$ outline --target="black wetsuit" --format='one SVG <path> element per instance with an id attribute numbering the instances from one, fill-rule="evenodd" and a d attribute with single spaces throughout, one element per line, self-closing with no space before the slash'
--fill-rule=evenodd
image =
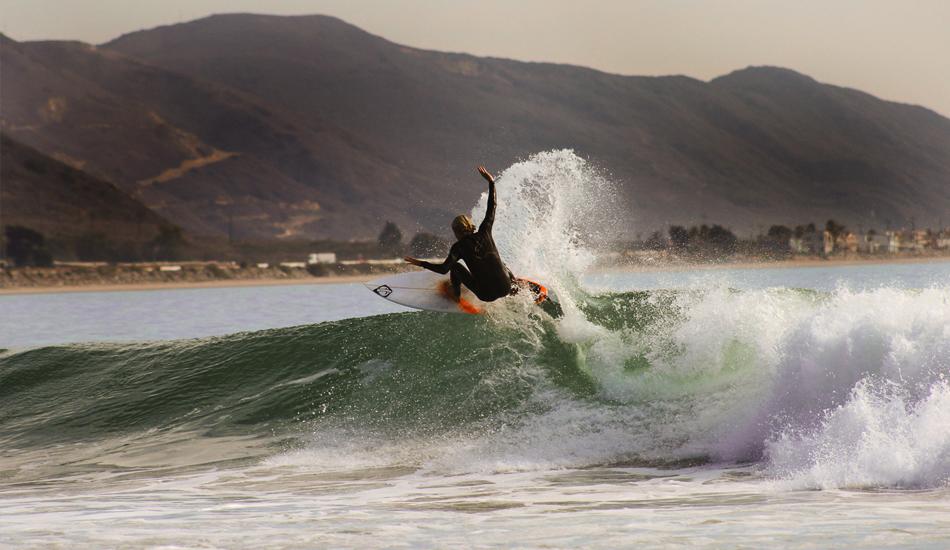
<path id="1" fill-rule="evenodd" d="M 452 246 L 448 256 L 442 264 L 435 264 L 422 261 L 421 266 L 432 271 L 443 274 L 451 271 L 451 278 L 454 292 L 459 295 L 462 283 L 469 288 L 480 300 L 490 302 L 517 292 L 517 288 L 514 276 L 501 260 L 492 235 L 492 227 L 495 215 L 496 197 L 494 182 L 490 180 L 488 202 L 486 216 L 476 232 L 464 236 Z M 465 261 L 465 266 L 458 263 L 460 259 Z"/>

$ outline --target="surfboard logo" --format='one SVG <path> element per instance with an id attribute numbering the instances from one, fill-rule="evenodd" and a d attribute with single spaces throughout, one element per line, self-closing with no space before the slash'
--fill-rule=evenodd
<path id="1" fill-rule="evenodd" d="M 393 291 L 389 286 L 385 285 L 378 286 L 373 291 L 381 297 L 386 298 L 391 295 Z"/>

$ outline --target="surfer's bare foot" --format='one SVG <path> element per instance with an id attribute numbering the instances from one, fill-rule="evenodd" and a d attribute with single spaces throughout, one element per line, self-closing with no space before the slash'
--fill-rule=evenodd
<path id="1" fill-rule="evenodd" d="M 457 303 L 460 302 L 460 295 L 455 294 L 453 286 L 450 281 L 446 281 L 440 285 L 440 289 L 444 294 Z"/>

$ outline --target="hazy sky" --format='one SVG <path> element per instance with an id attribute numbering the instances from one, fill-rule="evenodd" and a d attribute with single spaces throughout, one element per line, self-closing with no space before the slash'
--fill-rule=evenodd
<path id="1" fill-rule="evenodd" d="M 0 31 L 15 40 L 76 39 L 98 45 L 128 32 L 197 19 L 214 13 L 329 14 L 393 42 L 420 48 L 514 59 L 574 64 L 625 75 L 660 75 L 681 74 L 706 80 L 752 65 L 772 65 L 793 69 L 822 82 L 859 89 L 888 100 L 922 105 L 950 117 L 950 0 L 585 0 L 161 0 L 3 0 L 0 6 Z"/>

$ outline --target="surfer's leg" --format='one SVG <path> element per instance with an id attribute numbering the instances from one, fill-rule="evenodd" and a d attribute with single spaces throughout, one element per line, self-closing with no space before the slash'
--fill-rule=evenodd
<path id="1" fill-rule="evenodd" d="M 453 293 L 456 298 L 459 298 L 461 294 L 461 285 L 463 284 L 470 289 L 473 293 L 478 294 L 476 281 L 474 277 L 465 266 L 457 263 L 451 268 L 450 274 Z"/>
<path id="2" fill-rule="evenodd" d="M 513 296 L 517 294 L 520 290 L 522 285 L 521 284 L 521 280 L 515 277 L 509 268 L 508 270 L 508 274 L 510 281 L 511 288 L 510 289 L 509 296 Z"/>

